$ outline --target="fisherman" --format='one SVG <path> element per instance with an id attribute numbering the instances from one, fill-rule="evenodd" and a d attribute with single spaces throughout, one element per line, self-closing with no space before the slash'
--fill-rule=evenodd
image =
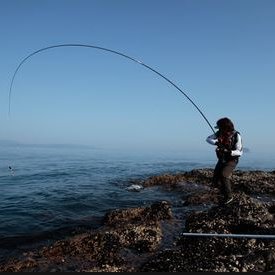
<path id="1" fill-rule="evenodd" d="M 229 118 L 225 117 L 218 120 L 215 127 L 218 131 L 214 134 L 207 137 L 206 141 L 212 145 L 216 145 L 216 153 L 218 160 L 214 170 L 213 181 L 214 187 L 218 187 L 223 197 L 222 204 L 229 204 L 233 199 L 231 184 L 230 178 L 232 174 L 238 163 L 239 159 L 243 152 L 242 147 L 242 140 L 241 136 L 239 132 L 235 130 L 233 122 Z"/>

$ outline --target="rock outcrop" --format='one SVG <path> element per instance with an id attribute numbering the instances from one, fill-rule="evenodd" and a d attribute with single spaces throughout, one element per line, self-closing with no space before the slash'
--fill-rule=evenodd
<path id="1" fill-rule="evenodd" d="M 127 250 L 131 250 L 132 255 L 148 252 L 156 251 L 158 248 L 162 239 L 162 231 L 160 221 L 172 218 L 171 206 L 168 202 L 163 201 L 154 203 L 150 207 L 123 209 L 112 211 L 106 215 L 104 225 L 98 230 L 89 232 L 56 242 L 52 245 L 35 252 L 28 252 L 19 259 L 13 259 L 0 266 L 0 272 L 27 272 L 48 271 L 52 272 L 57 271 L 119 271 L 132 270 L 134 266 L 129 266 L 129 263 L 123 254 L 131 254 Z"/>
<path id="2" fill-rule="evenodd" d="M 112 210 L 104 217 L 102 226 L 97 229 L 83 233 L 54 242 L 38 250 L 28 252 L 0 264 L 0 272 L 30 272 L 79 271 L 132 272 L 136 271 L 149 272 L 182 272 L 207 271 L 222 272 L 229 271 L 233 272 L 256 271 L 264 272 L 275 270 L 275 239 L 267 239 L 219 237 L 192 237 L 177 233 L 165 249 L 162 244 L 167 237 L 164 228 L 169 224 L 171 229 L 178 221 L 174 214 L 172 203 L 165 201 L 161 201 L 145 207 Z M 174 175 L 163 175 L 152 177 L 147 180 L 138 182 L 145 188 L 149 188 L 153 186 L 163 186 L 167 192 L 179 192 L 185 202 L 176 207 L 183 210 L 191 209 L 181 222 L 180 232 L 231 234 L 238 234 L 275 235 L 275 223 L 274 219 L 275 209 L 275 172 L 253 171 L 236 171 L 232 178 L 234 194 L 234 200 L 228 205 L 219 204 L 219 190 L 211 185 L 213 170 L 209 169 L 199 169 Z M 194 210 L 196 205 L 201 205 L 202 211 Z M 259 199 L 259 194 L 269 198 L 264 200 Z"/>
<path id="3" fill-rule="evenodd" d="M 266 240 L 264 239 L 242 238 L 198 237 L 188 237 L 184 236 L 179 238 L 176 246 L 168 250 L 162 251 L 142 266 L 142 271 L 189 272 L 209 271 L 218 272 L 270 271 L 275 268 L 275 238 Z M 269 212 L 269 205 L 257 201 L 243 194 L 238 194 L 230 205 L 226 206 L 216 206 L 207 211 L 198 212 L 192 214 L 187 218 L 185 230 L 188 232 L 205 233 L 236 234 L 254 234 L 258 235 L 263 234 L 271 235 L 275 236 L 275 222 L 273 214 Z"/>

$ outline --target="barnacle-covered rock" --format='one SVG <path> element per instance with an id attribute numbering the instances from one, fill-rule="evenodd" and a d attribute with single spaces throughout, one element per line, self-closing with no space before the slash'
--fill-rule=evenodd
<path id="1" fill-rule="evenodd" d="M 219 204 L 220 191 L 212 186 L 213 169 L 196 169 L 191 171 L 173 175 L 168 174 L 151 177 L 147 180 L 134 182 L 144 187 L 163 186 L 167 192 L 177 192 L 184 202 L 176 203 L 177 213 L 173 213 L 175 204 L 165 201 L 160 201 L 145 207 L 141 207 L 113 210 L 105 215 L 102 226 L 95 230 L 89 230 L 54 242 L 38 250 L 32 250 L 0 264 L 0 272 L 62 272 L 77 271 L 104 272 L 133 272 L 140 271 L 173 272 L 188 272 L 209 271 L 220 272 L 275 271 L 275 239 L 228 238 L 176 235 L 165 249 L 163 243 L 169 232 L 175 232 L 179 230 L 183 232 L 271 235 L 275 235 L 275 224 L 274 220 L 275 208 L 274 200 L 275 190 L 275 172 L 255 171 L 235 171 L 231 179 L 234 193 L 234 200 L 228 205 Z M 261 201 L 261 193 L 265 199 Z M 178 214 L 182 210 L 183 215 Z"/>
<path id="2" fill-rule="evenodd" d="M 179 238 L 176 246 L 168 250 L 162 251 L 143 265 L 141 271 L 184 272 L 204 271 L 225 272 L 262 271 L 272 271 L 275 267 L 275 240 L 271 239 L 266 240 L 249 238 L 237 238 L 203 237 L 198 236 L 192 237 L 183 235 Z M 275 235 L 275 226 L 273 214 L 269 212 L 270 206 L 267 204 L 259 202 L 244 194 L 238 194 L 230 205 L 225 206 L 216 206 L 207 211 L 203 211 L 191 214 L 187 219 L 185 230 L 189 232 L 202 233 L 253 234 L 257 235 L 264 234 Z"/>

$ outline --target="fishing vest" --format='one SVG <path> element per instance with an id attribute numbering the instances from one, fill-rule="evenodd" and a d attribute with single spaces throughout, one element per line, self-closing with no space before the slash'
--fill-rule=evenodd
<path id="1" fill-rule="evenodd" d="M 228 150 L 233 151 L 231 150 L 236 150 L 237 138 L 237 134 L 238 136 L 239 132 L 234 130 L 230 136 L 226 137 L 221 135 L 220 131 L 216 132 L 216 135 L 222 147 Z M 232 156 L 228 154 L 223 154 L 217 151 L 216 152 L 218 158 L 226 161 L 235 160 L 239 159 L 239 156 Z"/>

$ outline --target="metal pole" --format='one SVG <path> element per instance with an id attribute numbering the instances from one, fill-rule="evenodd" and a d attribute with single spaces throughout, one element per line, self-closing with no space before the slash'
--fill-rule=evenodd
<path id="1" fill-rule="evenodd" d="M 258 234 L 260 235 L 252 234 L 227 234 L 209 233 L 182 233 L 181 236 L 194 237 L 210 237 L 227 238 L 242 238 L 259 239 L 275 239 L 275 235 L 264 235 Z"/>

